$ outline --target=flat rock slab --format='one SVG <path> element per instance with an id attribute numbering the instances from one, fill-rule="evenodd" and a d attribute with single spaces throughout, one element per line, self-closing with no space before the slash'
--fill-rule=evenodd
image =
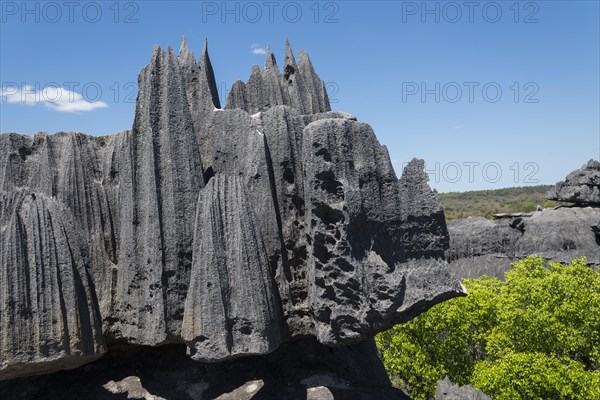
<path id="1" fill-rule="evenodd" d="M 446 253 L 451 269 L 456 276 L 463 278 L 474 278 L 485 275 L 503 278 L 504 274 L 510 267 L 511 262 L 533 255 L 558 262 L 567 263 L 573 259 L 585 256 L 590 266 L 600 266 L 600 230 L 598 226 L 600 219 L 600 206 L 563 206 L 532 213 L 530 217 L 505 218 L 490 220 L 481 217 L 461 219 L 449 221 L 448 226 L 450 234 L 450 247 Z"/>

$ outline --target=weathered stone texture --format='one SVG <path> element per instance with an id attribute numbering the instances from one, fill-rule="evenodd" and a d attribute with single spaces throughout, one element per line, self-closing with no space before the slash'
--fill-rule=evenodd
<path id="1" fill-rule="evenodd" d="M 379 144 L 371 127 L 347 113 L 331 111 L 325 88 L 306 53 L 301 52 L 297 63 L 288 42 L 282 72 L 269 51 L 263 71 L 255 67 L 247 84 L 235 83 L 225 109 L 221 109 L 206 43 L 198 63 L 184 41 L 178 54 L 155 47 L 149 65 L 141 69 L 133 129 L 109 136 L 93 137 L 78 133 L 39 134 L 33 137 L 9 133 L 0 136 L 1 243 L 0 322 L 2 329 L 1 379 L 76 367 L 101 355 L 107 346 L 186 344 L 192 359 L 210 362 L 274 352 L 283 344 L 311 337 L 330 347 L 367 342 L 376 333 L 415 316 L 442 300 L 466 294 L 457 279 L 453 278 L 443 257 L 449 239 L 441 206 L 428 185 L 421 160 L 412 160 L 398 180 L 385 147 Z M 118 391 L 135 381 L 109 386 Z"/>
<path id="2" fill-rule="evenodd" d="M 595 160 L 589 160 L 582 168 L 574 171 L 569 174 L 564 181 L 558 182 L 547 194 L 547 199 L 576 203 L 584 203 L 600 205 L 600 162 Z"/>

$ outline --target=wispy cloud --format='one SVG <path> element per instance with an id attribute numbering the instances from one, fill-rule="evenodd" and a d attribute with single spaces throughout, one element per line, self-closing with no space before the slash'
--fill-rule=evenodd
<path id="1" fill-rule="evenodd" d="M 457 125 L 453 126 L 453 129 L 458 130 L 462 129 L 466 126 L 463 124 L 459 124 L 461 125 Z"/>
<path id="2" fill-rule="evenodd" d="M 3 86 L 0 91 L 0 100 L 2 103 L 21 104 L 32 106 L 41 104 L 53 110 L 60 112 L 70 112 L 75 113 L 92 111 L 96 109 L 109 107 L 105 102 L 99 101 L 92 102 L 87 100 L 80 94 L 60 87 L 48 86 L 37 89 L 29 85 L 24 86 Z"/>
<path id="3" fill-rule="evenodd" d="M 259 44 L 254 43 L 254 44 L 251 45 L 251 50 L 252 54 L 259 55 L 266 55 L 267 53 L 266 48 L 261 47 Z"/>

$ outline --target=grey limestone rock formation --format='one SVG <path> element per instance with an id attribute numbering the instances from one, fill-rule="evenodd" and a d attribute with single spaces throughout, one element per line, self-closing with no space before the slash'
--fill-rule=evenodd
<path id="1" fill-rule="evenodd" d="M 283 71 L 279 71 L 274 55 L 267 48 L 267 59 L 261 72 L 257 65 L 253 67 L 251 75 L 247 83 L 240 81 L 235 82 L 226 103 L 225 109 L 240 108 L 252 114 L 266 110 L 277 105 L 289 105 L 303 114 L 313 114 L 325 112 L 331 110 L 324 82 L 317 76 L 307 53 L 302 50 L 299 54 L 299 60 L 297 64 L 290 45 L 286 40 L 286 50 Z"/>
<path id="2" fill-rule="evenodd" d="M 470 386 L 460 386 L 455 384 L 446 377 L 444 379 L 438 382 L 435 400 L 490 400 L 490 397 Z"/>
<path id="3" fill-rule="evenodd" d="M 567 263 L 576 258 L 585 256 L 590 266 L 600 266 L 600 238 L 598 234 L 597 225 L 600 220 L 600 208 L 591 206 L 583 207 L 561 207 L 535 212 L 529 217 L 507 218 L 488 220 L 482 217 L 454 220 L 447 222 L 450 235 L 450 247 L 446 252 L 451 271 L 457 276 L 464 278 L 473 278 L 485 275 L 503 278 L 505 273 L 510 267 L 510 262 L 532 255 L 559 262 Z"/>
<path id="4" fill-rule="evenodd" d="M 450 246 L 446 253 L 452 272 L 457 276 L 465 278 L 473 278 L 485 275 L 503 278 L 504 274 L 510 267 L 510 262 L 532 255 L 568 264 L 572 259 L 585 256 L 590 266 L 600 266 L 600 207 L 595 202 L 600 181 L 600 164 L 592 159 L 580 170 L 572 172 L 567 178 L 566 182 L 560 182 L 548 193 L 550 198 L 576 204 L 538 210 L 532 213 L 524 213 L 500 215 L 492 221 L 481 217 L 461 219 L 449 221 Z"/>
<path id="5" fill-rule="evenodd" d="M 100 357 L 107 349 L 182 346 L 194 360 L 214 363 L 244 356 L 264 357 L 298 341 L 315 340 L 320 349 L 364 345 L 376 333 L 415 316 L 442 300 L 466 294 L 459 281 L 452 276 L 444 259 L 449 237 L 441 206 L 427 184 L 422 161 L 413 159 L 398 180 L 385 147 L 379 144 L 370 126 L 345 113 L 331 111 L 323 81 L 317 76 L 307 54 L 301 51 L 297 64 L 288 42 L 283 72 L 269 51 L 264 69 L 254 67 L 248 83 L 236 83 L 222 110 L 206 43 L 198 63 L 184 41 L 178 54 L 155 47 L 149 64 L 141 70 L 133 129 L 103 138 L 76 133 L 38 134 L 33 137 L 11 133 L 0 135 L 0 381 L 76 367 Z M 107 386 L 119 392 L 136 379 L 117 384 Z M 13 390 L 20 385 L 5 385 L 3 390 Z"/>
<path id="6" fill-rule="evenodd" d="M 72 214 L 66 206 L 43 194 L 20 190 L 0 193 L 0 283 L 0 295 L 2 310 L 0 321 L 0 374 L 0 378 L 53 371 L 64 367 L 74 367 L 95 360 L 105 352 L 106 348 L 101 329 L 100 315 L 94 289 L 87 270 L 88 255 Z"/>
<path id="7" fill-rule="evenodd" d="M 600 162 L 593 160 L 589 160 L 582 168 L 572 172 L 566 177 L 565 181 L 558 182 L 547 194 L 547 199 L 576 203 L 583 203 L 600 205 Z"/>
<path id="8" fill-rule="evenodd" d="M 136 113 L 132 131 L 125 133 L 116 155 L 119 165 L 116 174 L 118 189 L 118 219 L 120 223 L 120 243 L 111 304 L 109 329 L 112 335 L 132 343 L 154 345 L 179 339 L 191 267 L 195 205 L 200 190 L 204 185 L 202 165 L 189 106 L 186 95 L 186 84 L 177 57 L 170 48 L 165 53 L 156 46 L 149 65 L 140 71 Z"/>
<path id="9" fill-rule="evenodd" d="M 191 278 L 185 308 L 182 337 L 192 345 L 192 359 L 204 361 L 217 361 L 238 354 L 266 354 L 276 349 L 282 341 L 281 326 L 281 307 L 265 247 L 243 181 L 236 175 L 219 174 L 211 179 L 198 198 Z"/>

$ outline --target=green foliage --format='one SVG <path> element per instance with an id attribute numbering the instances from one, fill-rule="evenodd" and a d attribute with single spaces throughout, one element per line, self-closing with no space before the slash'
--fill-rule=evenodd
<path id="1" fill-rule="evenodd" d="M 543 353 L 518 352 L 509 354 L 495 361 L 484 361 L 477 363 L 472 377 L 471 384 L 492 395 L 496 399 L 518 400 L 523 399 L 533 400 L 562 399 L 572 399 L 591 400 L 600 398 L 600 376 L 597 371 L 586 371 L 582 365 L 569 359 L 561 360 Z"/>
<path id="2" fill-rule="evenodd" d="M 385 366 L 394 384 L 417 400 L 432 399 L 438 381 L 447 375 L 458 384 L 470 384 L 498 400 L 567 399 L 600 399 L 600 272 L 587 267 L 586 258 L 576 259 L 566 266 L 552 262 L 545 266 L 543 259 L 529 257 L 512 265 L 503 282 L 495 278 L 483 277 L 463 282 L 469 293 L 467 297 L 450 300 L 436 306 L 414 320 L 377 335 L 376 340 Z"/>
<path id="3" fill-rule="evenodd" d="M 463 192 L 439 193 L 438 197 L 444 208 L 445 214 L 447 220 L 461 218 L 482 216 L 488 218 L 492 218 L 494 214 L 502 213 L 525 212 L 531 212 L 536 210 L 537 205 L 541 205 L 544 208 L 550 208 L 559 204 L 557 202 L 545 199 L 546 192 L 553 186 L 545 185 L 534 186 Z"/>

